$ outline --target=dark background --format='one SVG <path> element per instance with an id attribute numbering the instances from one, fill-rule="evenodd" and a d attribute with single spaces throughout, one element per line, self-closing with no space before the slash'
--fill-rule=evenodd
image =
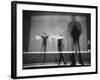
<path id="1" fill-rule="evenodd" d="M 81 50 L 87 50 L 87 41 L 90 40 L 90 14 L 80 14 L 76 13 L 78 14 L 72 13 L 58 13 L 50 12 L 34 11 L 23 11 L 23 51 L 25 52 L 29 51 L 28 52 L 40 51 L 42 40 L 32 40 L 33 37 L 37 34 L 43 34 L 41 33 L 46 32 L 49 37 L 51 35 L 49 34 L 57 35 L 59 32 L 64 31 L 64 35 L 66 39 L 65 40 L 65 51 L 69 51 L 71 47 L 70 48 L 71 42 L 70 37 L 68 35 L 68 24 L 71 20 L 71 17 L 70 16 L 74 14 L 74 15 L 78 16 L 76 17 L 77 19 L 77 21 L 81 23 L 83 32 L 80 38 L 80 44 Z M 48 39 L 48 43 L 47 47 L 48 51 L 57 51 L 56 44 L 57 46 L 57 42 L 54 40 L 53 39 L 51 43 Z M 62 23 L 65 23 L 64 27 L 63 25 L 62 27 Z"/>

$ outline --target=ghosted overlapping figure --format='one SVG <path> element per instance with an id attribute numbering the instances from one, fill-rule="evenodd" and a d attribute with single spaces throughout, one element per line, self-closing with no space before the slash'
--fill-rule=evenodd
<path id="1" fill-rule="evenodd" d="M 72 44 L 74 51 L 75 49 L 75 54 L 73 52 L 71 58 L 72 65 L 76 65 L 75 55 L 78 54 L 76 53 L 80 53 L 78 55 L 78 59 L 80 64 L 83 65 L 83 62 L 82 57 L 80 51 L 80 47 L 79 40 L 82 33 L 81 24 L 80 23 L 76 21 L 75 14 L 73 17 L 72 15 L 72 20 L 69 24 L 70 30 L 70 35 L 72 39 Z"/>
<path id="2" fill-rule="evenodd" d="M 59 55 L 59 65 L 60 67 L 61 59 L 66 67 L 66 63 L 64 57 L 62 53 L 64 46 L 63 42 L 64 36 L 63 37 L 62 32 L 61 32 L 57 35 L 53 35 L 49 38 L 52 39 L 52 38 L 56 39 L 57 43 L 57 48 Z"/>
<path id="3" fill-rule="evenodd" d="M 42 41 L 42 43 L 41 50 L 43 50 L 45 54 L 47 46 L 47 41 L 48 37 L 46 33 L 44 32 L 42 36 L 41 35 Z"/>
<path id="4" fill-rule="evenodd" d="M 55 38 L 57 41 L 57 48 L 59 55 L 59 60 L 58 58 L 59 62 L 59 67 L 61 62 L 61 59 L 66 67 L 66 63 L 62 53 L 64 46 L 63 42 L 64 36 L 63 37 L 62 32 L 57 35 L 53 35 L 49 38 Z"/>
<path id="5" fill-rule="evenodd" d="M 57 46 L 59 54 L 59 67 L 62 59 L 66 67 L 66 63 L 64 58 L 62 52 L 64 46 L 63 41 L 64 36 L 62 36 L 62 33 L 60 33 L 57 39 L 58 45 Z"/>
<path id="6" fill-rule="evenodd" d="M 42 41 L 41 51 L 42 49 L 44 53 L 44 57 L 43 62 L 47 61 L 46 60 L 46 54 L 45 54 L 47 47 L 47 41 L 48 37 L 46 33 L 44 32 L 42 36 L 41 35 Z"/>
<path id="7" fill-rule="evenodd" d="M 39 40 L 37 39 L 42 39 L 41 51 L 45 52 L 44 53 L 44 55 L 43 62 L 45 62 L 46 58 L 46 54 L 45 54 L 47 47 L 47 41 L 48 37 L 46 33 L 44 31 L 42 35 L 36 35 L 35 39 L 34 37 L 33 39 Z"/>

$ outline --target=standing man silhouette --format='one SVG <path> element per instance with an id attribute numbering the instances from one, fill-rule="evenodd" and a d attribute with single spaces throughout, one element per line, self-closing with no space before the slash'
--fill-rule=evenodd
<path id="1" fill-rule="evenodd" d="M 80 47 L 79 40 L 82 33 L 81 24 L 80 23 L 76 21 L 76 16 L 74 15 L 72 15 L 72 20 L 69 24 L 69 26 L 70 30 L 69 28 L 71 39 L 72 37 L 72 44 L 74 51 L 75 49 L 75 53 L 76 54 L 72 53 L 71 58 L 72 66 L 75 66 L 76 64 L 75 56 L 79 51 L 78 58 L 79 62 L 81 65 L 85 65 L 83 63 L 82 57 L 80 51 Z"/>

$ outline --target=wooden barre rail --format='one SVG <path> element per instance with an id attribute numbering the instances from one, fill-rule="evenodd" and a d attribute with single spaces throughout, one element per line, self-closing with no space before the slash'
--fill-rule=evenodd
<path id="1" fill-rule="evenodd" d="M 40 54 L 45 52 L 22 52 L 25 54 Z M 60 52 L 54 51 L 49 51 L 44 53 L 52 54 L 56 53 L 60 53 Z M 62 51 L 61 53 L 75 53 L 75 51 Z M 80 51 L 80 53 L 90 53 L 92 51 Z M 79 51 L 76 52 L 79 53 Z"/>

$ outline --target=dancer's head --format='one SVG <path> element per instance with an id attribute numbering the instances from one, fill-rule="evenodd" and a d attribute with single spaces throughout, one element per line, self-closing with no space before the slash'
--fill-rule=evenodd
<path id="1" fill-rule="evenodd" d="M 46 34 L 47 33 L 43 32 L 43 35 L 46 36 Z"/>
<path id="2" fill-rule="evenodd" d="M 62 31 L 58 34 L 61 36 L 63 36 L 64 31 Z"/>

